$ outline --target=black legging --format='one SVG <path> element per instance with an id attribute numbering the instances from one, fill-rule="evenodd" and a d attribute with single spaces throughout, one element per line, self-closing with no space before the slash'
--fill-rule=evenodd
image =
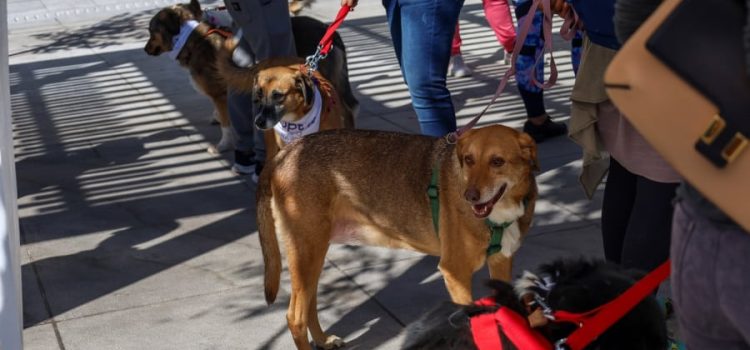
<path id="1" fill-rule="evenodd" d="M 605 189 L 602 210 L 602 229 L 605 258 L 628 268 L 634 268 L 646 271 L 651 271 L 665 261 L 669 255 L 671 229 L 673 209 L 672 203 L 678 183 L 666 183 L 656 182 L 630 172 L 611 157 L 609 172 Z"/>

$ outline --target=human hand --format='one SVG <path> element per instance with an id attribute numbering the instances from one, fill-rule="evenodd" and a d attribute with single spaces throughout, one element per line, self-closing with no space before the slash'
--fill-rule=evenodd
<path id="1" fill-rule="evenodd" d="M 345 6 L 346 5 L 353 9 L 357 6 L 358 0 L 341 0 L 341 6 Z"/>
<path id="2" fill-rule="evenodd" d="M 550 0 L 550 4 L 551 10 L 553 14 L 556 14 L 564 18 L 569 12 L 570 10 L 570 6 L 567 2 L 566 0 Z"/>

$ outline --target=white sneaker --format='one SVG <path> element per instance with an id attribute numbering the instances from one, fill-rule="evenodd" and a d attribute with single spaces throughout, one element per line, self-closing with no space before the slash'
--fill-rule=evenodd
<path id="1" fill-rule="evenodd" d="M 512 52 L 504 51 L 503 64 L 508 65 L 512 64 L 511 63 L 512 56 Z"/>
<path id="2" fill-rule="evenodd" d="M 461 77 L 471 76 L 473 72 L 464 62 L 462 57 L 459 53 L 459 55 L 451 56 L 449 63 L 448 70 L 448 75 L 460 78 Z"/>

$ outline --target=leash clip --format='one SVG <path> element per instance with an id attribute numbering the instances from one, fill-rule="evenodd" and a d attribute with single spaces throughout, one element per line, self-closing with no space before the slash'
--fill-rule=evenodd
<path id="1" fill-rule="evenodd" d="M 563 338 L 555 342 L 555 350 L 571 350 L 569 346 L 567 344 L 567 338 Z"/>
<path id="2" fill-rule="evenodd" d="M 318 70 L 318 65 L 320 60 L 327 57 L 327 53 L 322 53 L 322 46 L 318 45 L 314 54 L 306 57 L 306 60 L 305 64 L 308 68 L 309 75 L 312 75 L 313 72 Z"/>

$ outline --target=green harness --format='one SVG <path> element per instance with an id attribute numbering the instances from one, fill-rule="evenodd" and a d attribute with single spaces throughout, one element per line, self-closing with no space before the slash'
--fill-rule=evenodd
<path id="1" fill-rule="evenodd" d="M 439 214 L 440 210 L 439 201 L 439 189 L 438 185 L 439 179 L 439 164 L 436 164 L 433 169 L 430 183 L 428 187 L 427 192 L 430 202 L 431 207 L 433 224 L 437 235 L 439 236 Z M 486 255 L 489 256 L 494 254 L 500 251 L 502 247 L 501 243 L 504 231 L 514 223 L 513 221 L 504 222 L 499 224 L 495 223 L 488 219 L 485 219 L 485 223 L 490 231 L 490 237 L 489 244 L 486 251 Z"/>

